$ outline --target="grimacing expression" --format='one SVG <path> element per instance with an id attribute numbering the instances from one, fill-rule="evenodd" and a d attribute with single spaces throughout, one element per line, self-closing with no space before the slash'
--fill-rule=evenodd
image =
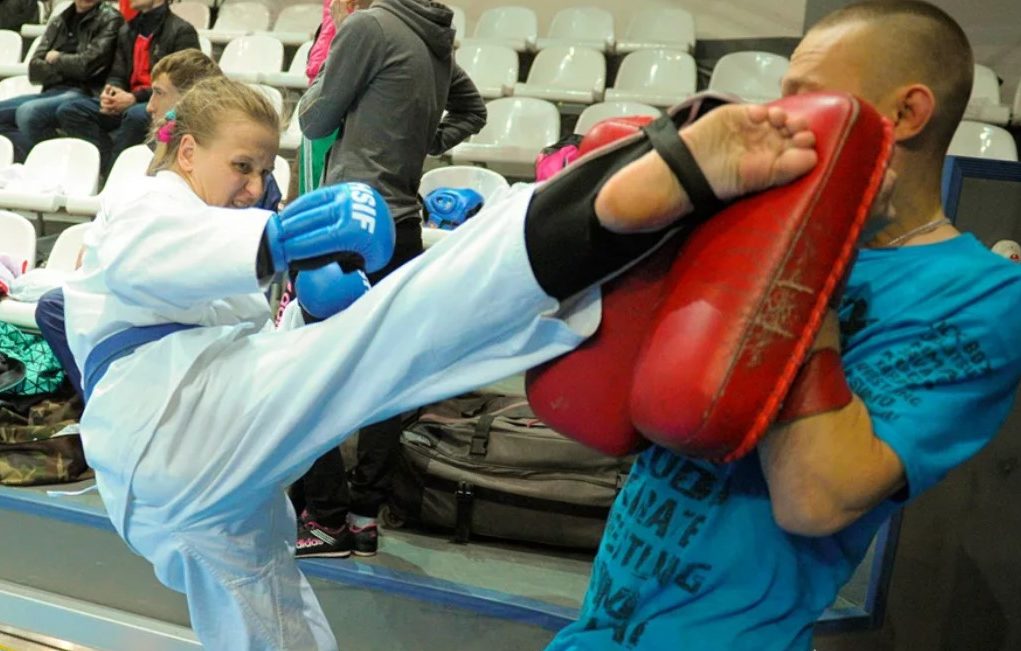
<path id="1" fill-rule="evenodd" d="M 178 162 L 196 193 L 209 205 L 223 207 L 247 207 L 255 204 L 264 193 L 264 180 L 272 171 L 279 144 L 279 135 L 265 126 L 244 118 L 225 119 L 215 138 L 204 144 L 199 144 L 189 135 L 183 136 Z M 192 139 L 187 147 L 184 139 Z"/>

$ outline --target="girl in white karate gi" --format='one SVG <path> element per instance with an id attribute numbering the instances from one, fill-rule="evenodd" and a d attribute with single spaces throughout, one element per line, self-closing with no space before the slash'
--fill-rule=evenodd
<path id="1" fill-rule="evenodd" d="M 175 120 L 162 125 L 156 175 L 105 201 L 86 239 L 82 267 L 65 287 L 68 339 L 77 364 L 88 375 L 105 343 L 127 333 L 146 333 L 131 352 L 107 358 L 104 372 L 93 374 L 81 429 L 86 453 L 111 520 L 128 545 L 151 562 L 161 583 L 187 594 L 192 626 L 206 648 L 219 650 L 336 649 L 337 645 L 310 587 L 293 558 L 296 518 L 283 489 L 346 433 L 405 410 L 509 376 L 572 349 L 596 329 L 599 319 L 598 291 L 579 292 L 607 272 L 580 273 L 571 249 L 581 247 L 546 230 L 542 241 L 525 241 L 533 187 L 522 186 L 495 203 L 449 238 L 383 281 L 343 312 L 318 324 L 274 332 L 256 261 L 276 218 L 270 211 L 229 209 L 261 194 L 263 172 L 272 169 L 280 132 L 275 110 L 255 91 L 224 78 L 198 83 L 177 105 Z M 657 154 L 651 152 L 626 169 L 612 201 L 602 201 L 601 224 L 624 230 L 661 226 L 665 204 L 674 217 L 691 210 L 690 201 Z M 743 149 L 728 145 L 723 168 L 704 155 L 709 146 L 730 143 L 734 120 L 770 132 L 770 163 L 783 173 L 768 173 L 758 187 L 783 181 L 811 166 L 810 161 L 787 172 L 791 135 L 755 113 L 743 109 L 693 132 L 686 141 L 723 198 L 748 189 L 732 171 Z M 668 186 L 633 197 L 641 179 L 667 179 Z M 608 240 L 632 237 L 604 232 Z"/>

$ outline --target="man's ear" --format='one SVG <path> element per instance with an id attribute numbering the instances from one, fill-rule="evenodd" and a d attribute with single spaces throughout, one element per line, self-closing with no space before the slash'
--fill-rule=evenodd
<path id="1" fill-rule="evenodd" d="M 923 84 L 913 84 L 900 88 L 896 93 L 895 105 L 896 115 L 892 116 L 894 120 L 894 135 L 896 140 L 900 142 L 912 139 L 925 130 L 932 120 L 936 109 L 936 99 L 931 88 Z"/>
<path id="2" fill-rule="evenodd" d="M 194 160 L 196 145 L 197 144 L 192 134 L 184 134 L 181 138 L 177 151 L 177 164 L 180 170 L 185 173 L 191 173 L 195 168 Z"/>

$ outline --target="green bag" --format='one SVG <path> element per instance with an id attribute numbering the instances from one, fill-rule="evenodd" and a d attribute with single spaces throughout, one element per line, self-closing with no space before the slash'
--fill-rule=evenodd
<path id="1" fill-rule="evenodd" d="M 0 396 L 8 395 L 29 396 L 50 394 L 55 392 L 65 378 L 65 373 L 49 345 L 40 335 L 29 334 L 6 322 L 0 322 L 0 354 L 17 362 L 24 366 L 24 378 L 8 387 L 0 387 Z"/>
<path id="2" fill-rule="evenodd" d="M 75 424 L 81 412 L 81 403 L 75 398 L 67 402 L 44 401 L 31 407 L 27 417 L 7 408 L 0 407 L 0 484 L 12 486 L 24 486 L 73 482 L 91 477 L 93 472 L 87 466 L 79 434 L 68 428 Z"/>

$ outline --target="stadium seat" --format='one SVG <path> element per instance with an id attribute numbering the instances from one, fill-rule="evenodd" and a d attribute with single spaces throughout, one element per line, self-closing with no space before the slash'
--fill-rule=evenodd
<path id="1" fill-rule="evenodd" d="M 117 191 L 122 188 L 129 187 L 137 179 L 145 176 L 153 155 L 152 151 L 144 143 L 126 149 L 119 155 L 113 165 L 109 175 L 101 192 L 97 195 L 70 195 L 66 197 L 64 207 L 67 213 L 74 215 L 82 215 L 93 216 L 98 212 L 101 199 L 104 195 Z"/>
<path id="2" fill-rule="evenodd" d="M 554 46 L 541 50 L 536 56 L 531 68 L 526 82 L 514 84 L 513 95 L 518 96 L 532 97 L 554 101 L 583 103 L 588 104 L 602 100 L 605 89 L 606 73 L 606 64 L 604 54 L 588 47 L 574 46 Z"/>
<path id="3" fill-rule="evenodd" d="M 282 201 L 287 202 L 289 195 L 291 173 L 291 169 L 290 165 L 286 159 L 279 155 L 275 157 L 273 173 L 274 178 L 280 190 L 282 197 Z"/>
<path id="4" fill-rule="evenodd" d="M 280 40 L 284 45 L 297 46 L 311 39 L 321 23 L 322 17 L 322 7 L 318 4 L 294 4 L 283 8 L 278 17 L 270 34 Z"/>
<path id="5" fill-rule="evenodd" d="M 614 20 L 612 14 L 604 9 L 593 7 L 574 7 L 559 11 L 552 20 L 548 36 L 538 41 L 538 46 L 540 50 L 556 46 L 575 45 L 592 48 L 604 52 L 613 52 L 615 45 Z"/>
<path id="6" fill-rule="evenodd" d="M 623 40 L 616 42 L 616 52 L 621 55 L 643 49 L 671 48 L 693 53 L 696 39 L 693 15 L 685 9 L 669 9 L 657 8 L 642 11 L 635 15 Z"/>
<path id="7" fill-rule="evenodd" d="M 535 11 L 527 7 L 515 6 L 505 6 L 488 9 L 482 13 L 477 22 L 472 39 L 462 39 L 462 47 L 471 43 L 493 43 L 507 46 L 518 52 L 535 51 L 538 34 L 538 21 Z"/>
<path id="8" fill-rule="evenodd" d="M 10 30 L 0 30 L 0 64 L 13 64 L 21 62 L 21 55 L 23 43 L 21 35 L 17 32 Z"/>
<path id="9" fill-rule="evenodd" d="M 284 45 L 275 37 L 265 34 L 254 34 L 233 38 L 225 47 L 218 62 L 220 67 L 229 78 L 248 83 L 257 83 L 261 81 L 262 75 L 281 72 L 283 67 Z"/>
<path id="10" fill-rule="evenodd" d="M 452 23 L 451 24 L 455 32 L 455 38 L 454 42 L 456 48 L 459 46 L 461 41 L 466 34 L 466 17 L 465 10 L 458 6 L 448 4 L 447 6 L 453 11 Z"/>
<path id="11" fill-rule="evenodd" d="M 5 136 L 0 136 L 0 169 L 8 167 L 13 163 L 14 153 L 12 142 Z"/>
<path id="12" fill-rule="evenodd" d="M 23 95 L 34 94 L 40 92 L 41 86 L 31 84 L 27 75 L 19 75 L 21 76 L 8 77 L 4 79 L 0 80 L 0 100 L 2 100 Z"/>
<path id="13" fill-rule="evenodd" d="M 1016 144 L 1010 132 L 1003 128 L 994 125 L 967 120 L 963 120 L 958 127 L 953 137 L 948 150 L 949 155 L 963 156 L 999 160 L 1018 161 L 1018 153 Z"/>
<path id="14" fill-rule="evenodd" d="M 196 30 L 204 30 L 209 28 L 210 24 L 210 7 L 203 3 L 190 0 L 184 0 L 170 5 L 171 11 L 194 26 Z"/>
<path id="15" fill-rule="evenodd" d="M 55 17 L 62 13 L 67 7 L 73 4 L 73 0 L 62 0 L 54 5 L 53 10 L 47 17 L 46 22 L 42 22 L 37 24 L 26 24 L 21 27 L 21 35 L 26 38 L 36 38 L 43 35 L 45 31 L 47 23 Z M 42 20 L 42 14 L 39 19 Z"/>
<path id="16" fill-rule="evenodd" d="M 1010 120 L 1010 107 L 1001 102 L 999 78 L 992 69 L 984 65 L 976 64 L 974 68 L 974 80 L 970 97 L 964 115 L 964 119 L 979 121 L 1002 126 L 1006 126 Z"/>
<path id="17" fill-rule="evenodd" d="M 282 124 L 284 117 L 284 102 L 282 92 L 278 89 L 264 84 L 252 83 L 247 84 L 253 88 L 260 91 L 268 99 L 275 109 L 280 117 Z"/>
<path id="18" fill-rule="evenodd" d="M 280 136 L 280 150 L 291 152 L 298 150 L 301 144 L 302 134 L 300 128 L 300 123 L 296 109 L 291 118 L 287 126 Z"/>
<path id="19" fill-rule="evenodd" d="M 507 180 L 501 175 L 491 170 L 473 166 L 449 166 L 430 170 L 422 176 L 419 189 L 419 196 L 425 197 L 436 188 L 469 188 L 478 192 L 483 198 L 486 203 L 498 192 L 509 187 Z M 422 228 L 423 247 L 428 248 L 445 237 L 450 231 L 434 228 Z"/>
<path id="20" fill-rule="evenodd" d="M 766 102 L 778 99 L 781 95 L 781 80 L 789 65 L 789 60 L 782 56 L 762 51 L 747 51 L 727 54 L 720 58 L 713 71 L 709 85 L 710 90 L 734 94 L 745 100 L 755 102 Z"/>
<path id="21" fill-rule="evenodd" d="M 204 35 L 200 34 L 198 38 L 200 45 L 200 50 L 207 56 L 212 58 L 213 54 L 213 50 L 212 43 L 208 37 Z"/>
<path id="22" fill-rule="evenodd" d="M 614 87 L 606 90 L 605 96 L 607 101 L 633 101 L 663 107 L 669 107 L 685 99 L 697 91 L 697 72 L 695 60 L 690 54 L 678 50 L 658 49 L 642 49 L 627 55 L 619 68 Z"/>
<path id="23" fill-rule="evenodd" d="M 517 53 L 511 48 L 501 44 L 476 42 L 475 44 L 465 44 L 456 51 L 455 57 L 458 64 L 472 80 L 483 98 L 490 99 L 512 94 L 519 75 L 519 63 Z"/>
<path id="24" fill-rule="evenodd" d="M 597 123 L 609 118 L 642 115 L 657 117 L 661 115 L 660 109 L 644 103 L 627 101 L 606 101 L 589 106 L 581 113 L 575 126 L 574 133 L 584 135 Z"/>
<path id="25" fill-rule="evenodd" d="M 99 176 L 99 152 L 95 146 L 86 141 L 72 138 L 57 138 L 37 143 L 28 154 L 24 164 L 25 179 L 37 181 L 39 188 L 31 189 L 23 186 L 18 189 L 0 188 L 0 209 L 26 210 L 41 213 L 53 212 L 64 206 L 65 196 L 87 196 L 96 194 Z"/>
<path id="26" fill-rule="evenodd" d="M 293 57 L 287 72 L 267 72 L 259 75 L 259 83 L 281 88 L 289 88 L 303 90 L 308 87 L 308 80 L 305 72 L 309 55 L 313 42 L 308 40 L 300 45 Z"/>
<path id="27" fill-rule="evenodd" d="M 35 266 L 37 239 L 36 231 L 32 222 L 26 218 L 13 212 L 0 210 L 0 252 L 9 255 L 17 261 L 28 261 L 27 269 Z"/>
<path id="28" fill-rule="evenodd" d="M 493 100 L 487 103 L 488 117 L 487 123 L 480 133 L 453 148 L 450 153 L 452 161 L 456 164 L 480 163 L 484 164 L 509 165 L 526 174 L 525 168 L 530 168 L 534 175 L 534 161 L 541 149 L 558 141 L 560 137 L 560 115 L 555 105 L 545 100 L 526 97 L 512 97 Z"/>
<path id="29" fill-rule="evenodd" d="M 220 7 L 217 19 L 212 29 L 203 31 L 203 35 L 207 36 L 212 43 L 226 43 L 239 36 L 251 34 L 268 30 L 270 26 L 270 12 L 267 6 L 260 2 L 245 1 L 225 4 Z"/>
<path id="30" fill-rule="evenodd" d="M 91 227 L 91 223 L 81 223 L 66 228 L 58 236 L 44 266 L 48 269 L 68 274 L 74 271 L 86 232 Z M 11 300 L 0 301 L 0 320 L 9 323 L 25 330 L 37 331 L 38 327 L 35 320 L 36 303 Z"/>
<path id="31" fill-rule="evenodd" d="M 30 46 L 24 58 L 19 62 L 0 63 L 0 78 L 20 76 L 28 76 L 28 63 L 36 51 L 40 43 L 41 39 L 37 36 Z"/>

